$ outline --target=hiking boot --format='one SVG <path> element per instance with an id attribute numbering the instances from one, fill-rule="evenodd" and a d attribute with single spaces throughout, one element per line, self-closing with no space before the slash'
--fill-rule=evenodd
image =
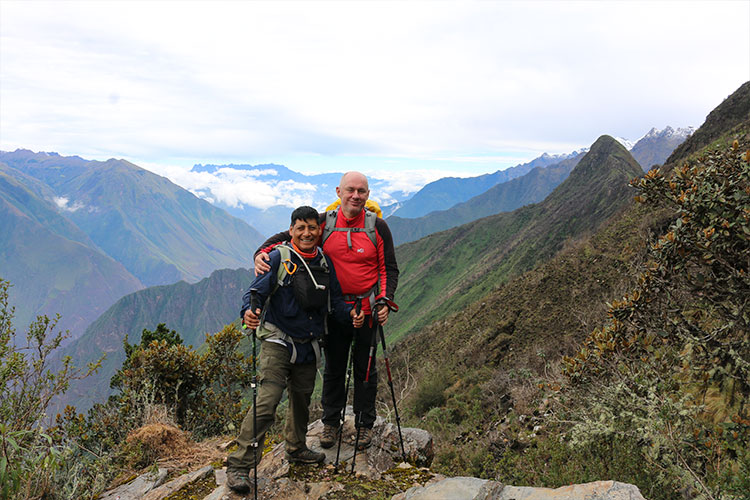
<path id="1" fill-rule="evenodd" d="M 285 455 L 286 459 L 291 463 L 310 464 L 322 463 L 326 458 L 324 453 L 316 452 L 307 448 L 302 448 L 292 453 L 286 452 Z"/>
<path id="2" fill-rule="evenodd" d="M 373 430 L 370 428 L 358 428 L 359 436 L 357 447 L 358 450 L 363 450 L 371 446 L 372 442 L 373 434 Z"/>
<path id="3" fill-rule="evenodd" d="M 231 489 L 242 494 L 251 492 L 253 488 L 253 484 L 249 477 L 249 470 L 247 469 L 235 467 L 228 467 L 226 472 L 227 478 L 227 486 Z"/>
<path id="4" fill-rule="evenodd" d="M 339 437 L 340 427 L 336 427 L 325 424 L 324 428 L 320 437 L 320 444 L 322 448 L 331 448 L 337 441 Z"/>

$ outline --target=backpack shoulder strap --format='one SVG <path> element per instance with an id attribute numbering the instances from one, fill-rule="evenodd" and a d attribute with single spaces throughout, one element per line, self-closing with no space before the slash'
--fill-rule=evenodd
<path id="1" fill-rule="evenodd" d="M 278 251 L 280 255 L 280 260 L 276 276 L 277 277 L 276 281 L 272 284 L 270 293 L 269 294 L 265 301 L 261 315 L 259 328 L 263 328 L 265 321 L 265 316 L 269 306 L 271 298 L 275 293 L 279 287 L 283 285 L 284 280 L 288 274 L 286 266 L 284 265 L 284 261 L 289 260 L 291 255 L 289 247 L 284 244 L 279 244 L 274 249 Z"/>
<path id="2" fill-rule="evenodd" d="M 337 218 L 338 208 L 333 210 L 327 210 L 325 218 L 325 225 L 321 241 L 321 248 L 325 242 L 334 230 Z"/>
<path id="3" fill-rule="evenodd" d="M 345 228 L 340 228 L 334 227 L 337 219 L 338 209 L 326 211 L 325 227 L 322 236 L 321 247 L 334 231 L 347 232 L 347 242 L 350 249 L 352 247 L 351 238 L 351 232 L 365 232 L 374 246 L 377 247 L 377 241 L 375 225 L 377 217 L 377 214 L 366 209 L 365 210 L 365 219 L 364 228 L 353 228 L 349 227 Z"/>
<path id="4" fill-rule="evenodd" d="M 281 259 L 279 265 L 277 272 L 277 280 L 275 284 L 269 297 L 274 293 L 279 286 L 282 286 L 284 280 L 288 274 L 286 266 L 283 265 L 284 262 L 290 260 L 291 253 L 289 247 L 283 244 L 274 248 L 279 251 Z"/>
<path id="5" fill-rule="evenodd" d="M 373 244 L 377 249 L 376 232 L 375 226 L 377 218 L 377 214 L 366 209 L 365 218 L 365 224 L 364 228 L 366 233 Z"/>

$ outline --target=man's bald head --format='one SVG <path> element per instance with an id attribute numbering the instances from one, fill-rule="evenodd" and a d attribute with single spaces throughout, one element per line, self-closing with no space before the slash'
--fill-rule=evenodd
<path id="1" fill-rule="evenodd" d="M 350 171 L 343 174 L 338 187 L 340 188 L 344 186 L 347 182 L 351 183 L 352 182 L 360 182 L 364 183 L 365 187 L 369 190 L 369 186 L 368 181 L 365 175 L 359 172 L 355 171 Z"/>

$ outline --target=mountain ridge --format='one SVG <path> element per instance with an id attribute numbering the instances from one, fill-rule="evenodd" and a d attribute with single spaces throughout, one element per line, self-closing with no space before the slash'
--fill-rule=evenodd
<path id="1" fill-rule="evenodd" d="M 627 186 L 630 180 L 642 174 L 642 170 L 625 148 L 610 136 L 601 136 L 563 182 L 544 201 L 509 212 L 491 216 L 397 247 L 397 257 L 403 274 L 397 297 L 402 311 L 393 317 L 391 330 L 395 338 L 400 338 L 421 324 L 437 319 L 487 293 L 491 288 L 549 258 L 557 252 L 567 240 L 592 231 L 600 224 L 632 201 Z"/>
<path id="2" fill-rule="evenodd" d="M 161 285 L 142 289 L 121 297 L 88 326 L 82 336 L 63 349 L 59 356 L 71 356 L 76 366 L 83 366 L 98 359 L 101 355 L 106 354 L 106 358 L 95 377 L 72 382 L 70 389 L 58 404 L 63 407 L 67 404 L 75 404 L 80 410 L 90 408 L 94 403 L 103 402 L 110 393 L 109 381 L 125 359 L 123 340 L 127 337 L 129 344 L 139 343 L 143 329 L 154 330 L 158 323 L 163 323 L 180 334 L 186 345 L 201 346 L 205 340 L 204 334 L 217 332 L 225 325 L 238 319 L 243 292 L 252 282 L 252 273 L 245 268 L 216 270 L 209 276 L 195 283 L 183 281 L 168 285 Z"/>
<path id="3" fill-rule="evenodd" d="M 498 184 L 507 182 L 524 175 L 536 168 L 552 165 L 579 154 L 579 151 L 568 154 L 552 155 L 546 153 L 526 163 L 517 165 L 506 169 L 474 177 L 463 178 L 455 177 L 445 177 L 427 184 L 411 198 L 402 203 L 400 207 L 390 214 L 402 218 L 419 218 L 435 211 L 448 209 L 459 203 L 464 202 L 486 191 L 490 188 Z"/>
<path id="4" fill-rule="evenodd" d="M 445 230 L 487 216 L 514 210 L 522 206 L 542 201 L 552 190 L 564 180 L 583 156 L 582 153 L 555 164 L 535 167 L 525 174 L 505 182 L 497 183 L 482 193 L 464 202 L 457 204 L 446 210 L 435 211 L 418 218 L 406 219 L 393 215 L 386 219 L 394 239 L 394 244 L 398 245 L 414 241 L 435 232 Z"/>
<path id="5" fill-rule="evenodd" d="M 198 281 L 217 268 L 245 265 L 247 257 L 264 238 L 251 227 L 168 180 L 124 160 L 110 159 L 104 162 L 82 160 L 78 157 L 68 157 L 18 150 L 13 153 L 0 153 L 0 161 L 48 185 L 56 196 L 70 204 L 64 215 L 86 233 L 98 248 L 121 263 L 145 285 L 167 284 L 180 280 Z"/>
<path id="6" fill-rule="evenodd" d="M 646 468 L 650 451 L 640 455 L 638 448 L 644 442 L 637 432 L 632 443 L 619 444 L 607 430 L 600 437 L 605 449 L 590 448 L 579 454 L 577 445 L 562 453 L 558 444 L 567 442 L 563 427 L 577 423 L 565 420 L 571 400 L 565 400 L 559 384 L 565 384 L 560 364 L 563 355 L 586 357 L 583 342 L 587 337 L 597 343 L 603 325 L 611 323 L 609 302 L 626 300 L 642 277 L 648 250 L 678 217 L 672 209 L 657 210 L 638 203 L 628 203 L 591 234 L 567 243 L 551 260 L 506 281 L 472 303 L 422 327 L 393 346 L 392 369 L 415 379 L 405 406 L 426 402 L 409 416 L 441 431 L 436 446 L 437 467 L 466 475 L 481 473 L 529 482 L 549 480 L 555 471 L 564 471 L 565 484 L 576 481 L 576 471 L 599 478 L 616 471 L 620 480 L 636 483 L 649 498 L 676 498 L 696 484 L 688 479 L 670 491 L 653 490 L 654 478 L 662 478 L 663 466 Z M 750 115 L 739 119 L 750 107 L 750 91 L 745 84 L 738 94 L 727 99 L 734 108 L 714 110 L 706 121 L 709 131 L 698 129 L 664 165 L 662 173 L 704 156 L 703 146 L 731 152 L 733 140 L 750 141 Z M 680 390 L 693 392 L 676 371 L 665 376 L 665 383 L 677 375 Z M 659 339 L 661 332 L 643 331 L 643 336 Z M 691 436 L 672 436 L 668 438 L 690 442 Z M 592 451 L 597 463 L 587 463 Z M 744 148 L 731 156 L 744 155 Z M 590 358 L 596 365 L 599 357 Z M 647 353 L 644 362 L 650 364 Z"/>

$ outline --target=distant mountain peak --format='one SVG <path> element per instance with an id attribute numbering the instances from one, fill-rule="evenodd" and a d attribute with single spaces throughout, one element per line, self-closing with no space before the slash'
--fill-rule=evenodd
<path id="1" fill-rule="evenodd" d="M 615 140 L 624 146 L 627 150 L 631 150 L 635 144 L 635 143 L 624 138 L 620 137 L 616 137 Z"/>
<path id="2" fill-rule="evenodd" d="M 670 126 L 667 126 L 663 129 L 658 129 L 654 127 L 646 134 L 641 139 L 677 138 L 684 140 L 695 132 L 695 128 L 691 126 L 674 129 Z"/>
<path id="3" fill-rule="evenodd" d="M 583 148 L 569 153 L 551 154 L 544 152 L 537 160 L 553 161 L 557 162 L 565 160 L 579 155 L 588 152 L 588 148 Z"/>
<path id="4" fill-rule="evenodd" d="M 619 138 L 615 138 L 611 136 L 607 135 L 602 135 L 593 143 L 590 149 L 589 153 L 598 153 L 602 150 L 608 150 L 616 146 L 614 145 L 618 144 L 625 147 Z"/>

